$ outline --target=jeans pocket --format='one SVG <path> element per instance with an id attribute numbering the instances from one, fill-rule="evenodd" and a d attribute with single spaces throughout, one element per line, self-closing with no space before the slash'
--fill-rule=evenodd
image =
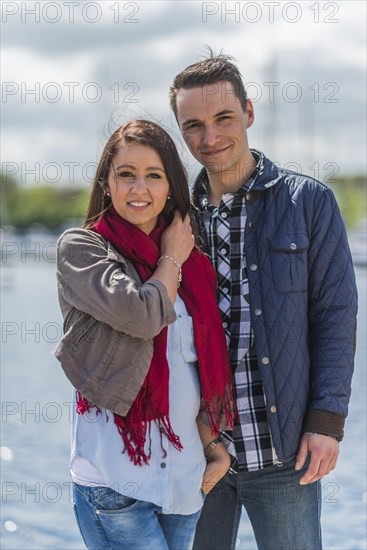
<path id="1" fill-rule="evenodd" d="M 101 511 L 114 512 L 128 511 L 135 507 L 139 504 L 138 500 L 121 494 L 108 487 L 99 487 L 94 489 L 94 497 L 95 503 Z"/>

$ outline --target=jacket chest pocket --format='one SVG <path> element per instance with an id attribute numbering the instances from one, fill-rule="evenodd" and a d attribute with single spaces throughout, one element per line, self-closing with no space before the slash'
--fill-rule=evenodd
<path id="1" fill-rule="evenodd" d="M 279 293 L 298 292 L 304 292 L 308 290 L 308 257 L 309 239 L 307 233 L 289 233 L 279 235 L 269 238 L 270 253 L 273 282 L 275 288 Z"/>

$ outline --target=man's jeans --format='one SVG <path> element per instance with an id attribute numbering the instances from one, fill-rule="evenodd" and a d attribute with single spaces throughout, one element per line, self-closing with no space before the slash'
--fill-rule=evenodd
<path id="1" fill-rule="evenodd" d="M 161 507 L 148 502 L 141 501 L 122 495 L 107 487 L 91 487 L 73 484 L 73 492 L 74 510 L 77 522 L 85 544 L 88 549 L 99 550 L 187 550 L 191 549 L 196 525 L 201 511 L 190 515 L 163 514 Z"/>
<path id="2" fill-rule="evenodd" d="M 241 472 L 237 474 L 227 474 L 207 496 L 197 527 L 193 550 L 235 550 L 237 535 L 243 504 L 251 522 L 259 550 L 318 550 L 322 549 L 320 524 L 321 504 L 321 486 L 320 481 L 303 486 L 299 485 L 299 481 L 308 466 L 297 472 L 294 470 L 295 462 L 279 466 L 271 466 L 255 472 Z M 251 550 L 240 544 L 237 550 Z"/>

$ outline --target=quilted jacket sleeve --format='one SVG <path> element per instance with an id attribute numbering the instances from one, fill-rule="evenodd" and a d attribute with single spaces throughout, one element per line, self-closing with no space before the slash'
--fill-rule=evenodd
<path id="1" fill-rule="evenodd" d="M 311 431 L 343 437 L 344 420 L 347 415 L 354 361 L 357 305 L 357 292 L 353 267 L 344 224 L 334 196 L 330 189 L 320 186 L 315 194 L 313 223 L 309 256 L 309 311 L 310 347 L 311 371 L 309 408 L 304 427 L 305 431 Z"/>

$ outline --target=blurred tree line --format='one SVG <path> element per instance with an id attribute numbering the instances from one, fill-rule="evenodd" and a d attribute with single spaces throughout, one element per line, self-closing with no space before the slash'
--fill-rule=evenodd
<path id="1" fill-rule="evenodd" d="M 1 225 L 10 225 L 24 231 L 35 224 L 42 224 L 47 230 L 55 231 L 68 224 L 81 224 L 85 214 L 90 190 L 83 187 L 55 186 L 46 184 L 29 187 L 19 184 L 14 177 L 1 174 Z M 353 229 L 361 218 L 366 218 L 366 176 L 351 176 L 349 177 L 341 177 L 327 183 L 335 192 L 344 219 L 349 229 Z"/>
<path id="2" fill-rule="evenodd" d="M 367 199 L 366 176 L 358 176 L 340 177 L 336 180 L 325 183 L 332 188 L 336 196 L 344 220 L 348 229 L 354 229 L 358 224 L 359 220 L 367 218 Z"/>
<path id="3" fill-rule="evenodd" d="M 24 231 L 34 224 L 42 224 L 47 230 L 55 231 L 70 221 L 81 223 L 86 209 L 90 190 L 81 187 L 61 186 L 56 186 L 44 184 L 30 187 L 19 184 L 13 177 L 1 174 L 1 225 L 10 225 Z"/>

